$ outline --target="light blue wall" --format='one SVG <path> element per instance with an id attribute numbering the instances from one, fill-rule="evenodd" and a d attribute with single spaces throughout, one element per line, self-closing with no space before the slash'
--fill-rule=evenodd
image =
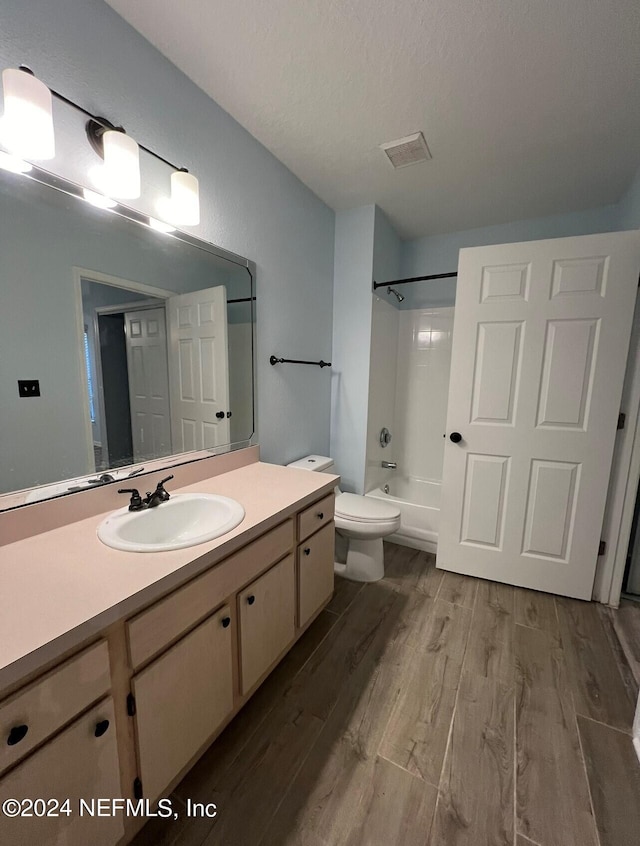
<path id="1" fill-rule="evenodd" d="M 365 473 L 369 369 L 372 304 L 371 289 L 373 269 L 375 206 L 366 207 L 336 213 L 333 315 L 332 381 L 331 454 L 342 477 L 342 485 L 347 491 L 363 493 Z"/>
<path id="2" fill-rule="evenodd" d="M 639 167 L 634 179 L 619 204 L 619 220 L 621 229 L 631 229 L 640 228 L 640 169 Z"/>
<path id="3" fill-rule="evenodd" d="M 440 235 L 428 236 L 404 243 L 402 259 L 402 278 L 457 271 L 459 249 L 466 247 L 487 245 L 615 231 L 621 228 L 618 205 L 610 205 L 585 211 L 534 219 L 510 222 L 504 224 Z M 403 285 L 402 292 L 407 297 L 401 308 L 412 308 L 453 305 L 455 300 L 455 278 Z"/>
<path id="4" fill-rule="evenodd" d="M 373 261 L 373 280 L 382 281 L 395 278 L 402 272 L 403 243 L 383 212 L 376 205 L 375 212 L 374 246 Z M 391 295 L 388 300 L 393 304 L 397 303 L 396 298 Z"/>
<path id="5" fill-rule="evenodd" d="M 368 206 L 336 214 L 333 327 L 331 454 L 342 477 L 342 486 L 349 491 L 363 494 L 365 484 L 373 296 L 371 280 L 396 275 L 400 268 L 402 242 L 380 209 L 374 206 Z"/>
<path id="6" fill-rule="evenodd" d="M 0 6 L 0 67 L 28 64 L 48 85 L 95 112 L 121 123 L 136 138 L 170 160 L 189 168 L 200 178 L 202 222 L 194 234 L 257 262 L 257 299 L 259 439 L 265 461 L 284 462 L 309 452 L 325 453 L 329 447 L 330 383 L 327 373 L 294 366 L 271 367 L 267 359 L 272 352 L 290 358 L 331 358 L 334 214 L 282 164 L 101 0 L 4 0 Z M 80 131 L 74 133 L 74 143 L 87 147 Z M 57 124 L 60 141 L 67 127 L 62 119 Z M 56 160 L 49 169 L 56 171 Z"/>

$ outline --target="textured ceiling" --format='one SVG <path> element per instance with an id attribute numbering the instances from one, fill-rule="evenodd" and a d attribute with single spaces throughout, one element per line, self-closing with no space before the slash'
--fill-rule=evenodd
<path id="1" fill-rule="evenodd" d="M 225 109 L 331 207 L 341 209 L 377 202 L 405 239 L 606 204 L 619 200 L 640 162 L 640 7 L 638 0 L 290 0 L 180 0 L 106 0 L 120 14 Z M 433 156 L 432 161 L 395 171 L 377 145 L 422 130 Z"/>

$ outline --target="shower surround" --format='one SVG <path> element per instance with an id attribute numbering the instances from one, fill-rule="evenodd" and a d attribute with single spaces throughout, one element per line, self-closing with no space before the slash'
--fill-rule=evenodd
<path id="1" fill-rule="evenodd" d="M 435 551 L 437 541 L 449 380 L 450 376 L 454 306 L 399 310 L 377 296 L 374 300 L 370 378 L 366 489 L 367 495 L 394 502 L 401 510 L 401 530 L 389 540 L 417 548 Z M 383 425 L 393 432 L 389 447 L 381 448 L 377 438 Z M 382 470 L 381 459 L 397 463 L 397 470 Z M 384 486 L 389 485 L 389 493 L 385 493 Z"/>

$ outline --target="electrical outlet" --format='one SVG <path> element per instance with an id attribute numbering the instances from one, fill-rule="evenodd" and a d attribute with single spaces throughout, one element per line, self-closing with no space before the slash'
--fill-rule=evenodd
<path id="1" fill-rule="evenodd" d="M 39 380 L 18 380 L 19 397 L 40 397 L 40 389 Z"/>

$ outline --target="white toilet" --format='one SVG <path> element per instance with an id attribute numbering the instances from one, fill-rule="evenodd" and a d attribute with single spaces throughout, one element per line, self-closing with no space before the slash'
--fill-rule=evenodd
<path id="1" fill-rule="evenodd" d="M 338 536 L 336 540 L 337 553 L 340 546 L 346 548 L 346 554 L 337 556 L 346 558 L 344 562 L 336 561 L 335 566 L 336 573 L 353 581 L 374 582 L 384 577 L 383 538 L 397 531 L 400 527 L 400 511 L 396 507 L 373 498 L 350 493 L 343 493 L 336 486 L 335 523 Z M 334 463 L 331 458 L 318 455 L 310 455 L 286 465 L 290 467 L 328 473 L 334 473 Z M 342 545 L 338 542 L 343 539 Z"/>

